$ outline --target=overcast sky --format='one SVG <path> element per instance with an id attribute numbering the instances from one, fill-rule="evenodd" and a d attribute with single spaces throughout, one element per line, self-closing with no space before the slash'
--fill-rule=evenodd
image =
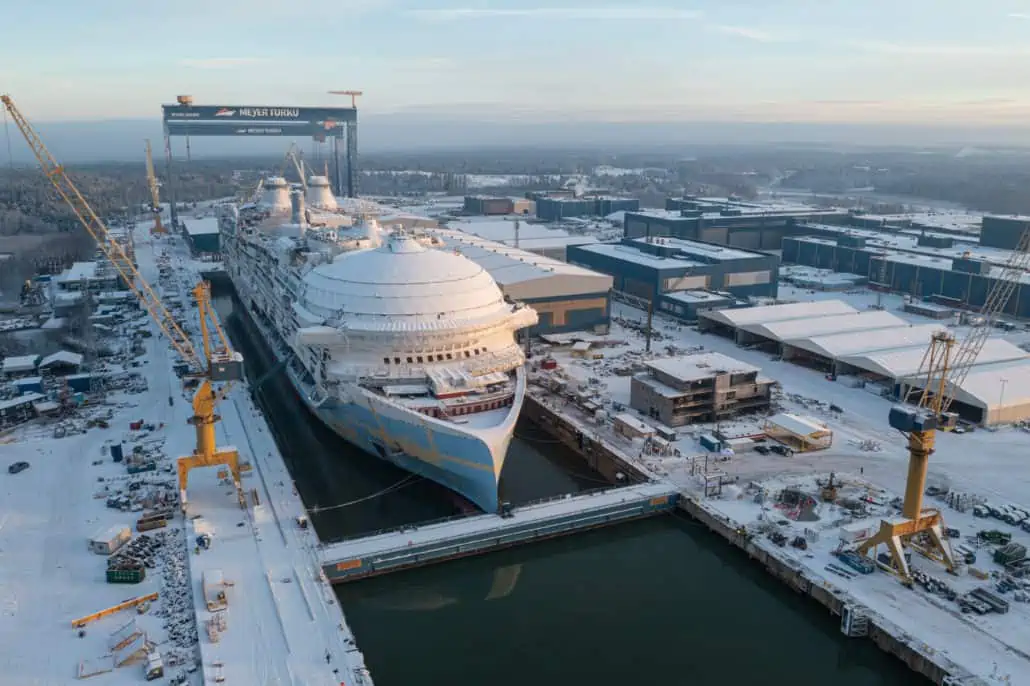
<path id="1" fill-rule="evenodd" d="M 321 104 L 334 102 L 327 89 L 362 89 L 364 119 L 380 114 L 431 110 L 440 115 L 498 120 L 695 121 L 945 122 L 982 125 L 1023 124 L 1030 113 L 1030 0 L 677 0 L 662 4 L 589 2 L 581 0 L 176 0 L 167 3 L 132 0 L 39 0 L 6 4 L 4 40 L 0 42 L 1 85 L 35 121 L 159 117 L 159 105 L 182 93 L 193 94 L 199 104 Z"/>

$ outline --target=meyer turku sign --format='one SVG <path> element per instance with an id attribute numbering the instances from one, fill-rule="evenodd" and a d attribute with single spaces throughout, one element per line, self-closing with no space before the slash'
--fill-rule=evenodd
<path id="1" fill-rule="evenodd" d="M 308 137 L 320 141 L 332 140 L 333 155 L 336 160 L 336 186 L 338 195 L 343 195 L 342 180 L 339 169 L 338 141 L 346 140 L 347 196 L 355 197 L 357 133 L 357 109 L 353 107 L 310 107 L 231 105 L 194 105 L 191 96 L 179 96 L 177 104 L 162 105 L 163 121 L 166 140 L 178 136 L 187 137 L 187 153 L 189 153 L 189 137 L 216 136 L 269 136 Z M 169 168 L 172 163 L 171 146 L 166 144 Z M 174 187 L 170 191 L 174 196 Z"/>

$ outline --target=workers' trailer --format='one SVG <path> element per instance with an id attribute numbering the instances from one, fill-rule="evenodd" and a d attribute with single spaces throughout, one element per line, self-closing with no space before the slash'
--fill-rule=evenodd
<path id="1" fill-rule="evenodd" d="M 89 550 L 97 554 L 110 555 L 114 553 L 130 540 L 132 535 L 129 527 L 122 525 L 115 525 L 99 532 L 88 541 Z"/>

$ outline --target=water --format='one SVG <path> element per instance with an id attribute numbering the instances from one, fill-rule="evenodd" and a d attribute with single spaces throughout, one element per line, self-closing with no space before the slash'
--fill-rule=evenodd
<path id="1" fill-rule="evenodd" d="M 896 660 L 880 652 L 869 641 L 845 639 L 839 632 L 839 619 L 775 581 L 721 539 L 683 517 L 663 517 L 339 586 L 336 591 L 378 686 L 447 683 L 477 685 L 660 683 L 693 685 L 770 684 L 857 686 L 919 683 L 917 678 Z M 316 515 L 312 520 L 324 540 L 451 515 L 455 504 L 445 489 L 425 480 L 409 480 L 407 473 L 348 445 L 306 412 L 281 373 L 262 383 L 259 399 L 305 503 L 326 506 L 348 503 L 402 484 L 386 494 Z M 600 478 L 538 428 L 520 422 L 505 468 L 501 492 L 513 503 L 598 486 Z M 232 313 L 233 299 L 224 293 L 215 301 L 236 347 L 244 354 L 250 379 L 262 378 L 272 361 L 269 353 Z"/>

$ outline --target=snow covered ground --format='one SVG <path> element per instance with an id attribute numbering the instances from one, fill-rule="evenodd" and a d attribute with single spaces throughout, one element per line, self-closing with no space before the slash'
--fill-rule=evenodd
<path id="1" fill-rule="evenodd" d="M 813 474 L 843 473 L 861 489 L 861 481 L 897 493 L 903 492 L 908 456 L 903 436 L 889 428 L 886 420 L 892 403 L 875 392 L 850 386 L 845 379 L 830 381 L 820 372 L 775 359 L 769 354 L 737 347 L 731 340 L 707 334 L 656 315 L 654 326 L 663 336 L 653 343 L 653 357 L 713 350 L 759 367 L 764 375 L 780 381 L 783 392 L 778 402 L 782 410 L 815 417 L 835 431 L 831 449 L 786 457 L 743 452 L 724 459 L 709 453 L 710 469 L 720 469 L 743 486 L 754 480 L 770 491 L 789 483 L 811 481 Z M 882 573 L 847 580 L 825 570 L 831 550 L 837 546 L 836 527 L 829 527 L 807 553 L 762 543 L 779 555 L 793 556 L 817 577 L 844 589 L 912 637 L 986 679 L 995 674 L 992 683 L 1030 683 L 1030 605 L 1013 601 L 1009 615 L 961 616 L 955 603 L 923 592 L 906 590 L 894 578 Z M 939 433 L 928 483 L 979 496 L 998 503 L 1030 506 L 1030 435 L 1016 427 L 962 434 Z M 558 362 L 562 373 L 592 389 L 597 402 L 613 414 L 620 410 L 613 402 L 629 408 L 630 376 L 616 374 L 649 357 L 643 353 L 643 334 L 615 322 L 607 339 L 627 341 L 628 345 L 598 348 L 603 359 L 574 358 L 567 350 L 547 350 Z M 669 479 L 688 491 L 701 492 L 696 473 L 706 458 L 696 437 L 717 427 L 703 424 L 680 427 L 675 445 L 681 455 L 664 457 L 648 455 L 612 431 L 610 423 L 599 423 L 568 402 L 548 398 L 548 403 L 560 403 L 567 415 L 578 418 L 585 429 L 618 446 L 654 476 Z M 710 507 L 741 524 L 753 524 L 762 511 L 750 496 L 737 500 L 742 491 L 731 486 L 723 498 L 709 501 Z M 877 294 L 866 291 L 827 293 L 781 288 L 781 299 L 844 299 L 860 310 L 877 301 Z M 1014 530 L 996 519 L 974 521 L 970 515 L 958 513 L 929 498 L 926 506 L 942 507 L 947 526 L 959 528 L 964 537 L 980 529 Z M 993 585 L 967 576 L 955 578 L 919 559 L 915 564 L 961 591 L 977 585 L 989 588 Z M 728 436 L 754 434 L 762 418 L 746 417 L 719 425 Z M 900 311 L 900 296 L 881 296 L 882 304 L 890 311 L 920 324 L 932 321 Z M 630 323 L 642 323 L 646 317 L 638 310 L 616 303 L 612 315 Z M 813 523 L 789 523 L 786 533 L 799 534 Z M 990 554 L 984 549 L 977 564 L 990 571 Z M 1014 539 L 1030 547 L 1030 535 L 1016 529 Z M 1026 332 L 1004 335 L 1013 343 L 1026 342 Z M 840 520 L 838 513 L 826 511 L 821 521 Z M 830 403 L 844 408 L 842 415 L 829 410 Z"/>
<path id="2" fill-rule="evenodd" d="M 154 326 L 138 368 L 149 384 L 145 392 L 95 397 L 72 418 L 46 425 L 40 420 L 0 436 L 0 643 L 4 660 L 0 683 L 46 686 L 74 684 L 81 663 L 98 664 L 111 661 L 113 633 L 134 620 L 140 634 L 162 652 L 166 682 L 181 675 L 190 683 L 213 682 L 220 672 L 232 684 L 371 684 L 362 657 L 318 561 L 315 532 L 296 523 L 304 510 L 267 426 L 240 383 L 220 406 L 219 443 L 235 445 L 253 469 L 243 482 L 247 493 L 256 492 L 258 505 L 241 511 L 233 489 L 220 482 L 217 467 L 192 471 L 188 487 L 190 519 L 176 516 L 165 529 L 147 532 L 148 537 L 164 540 L 143 583 L 126 585 L 105 583 L 106 556 L 88 551 L 86 542 L 99 530 L 122 524 L 133 530 L 140 513 L 104 507 L 112 494 L 157 496 L 175 492 L 174 458 L 192 451 L 195 431 L 185 421 L 191 413 L 189 397 L 172 371 L 173 352 Z M 213 617 L 202 604 L 193 613 L 190 596 L 202 597 L 201 574 L 205 569 L 220 569 L 229 582 L 225 627 L 216 643 L 209 639 L 204 621 Z M 196 278 L 180 237 L 154 240 L 138 229 L 137 253 L 142 273 L 158 286 L 154 250 L 172 250 L 185 287 Z M 144 614 L 128 609 L 88 624 L 81 633 L 70 622 L 130 598 L 157 591 L 160 595 Z M 110 444 L 121 443 L 127 455 L 138 447 L 154 456 L 157 470 L 134 477 L 127 476 L 125 465 L 113 462 Z M 143 683 L 143 663 L 136 661 L 90 678 L 95 685 Z M 198 526 L 213 534 L 212 547 L 197 554 L 193 549 Z M 17 474 L 8 474 L 6 466 L 24 459 L 31 467 Z M 88 418 L 105 420 L 108 428 L 85 425 Z M 149 427 L 131 431 L 129 423 L 142 419 Z M 66 437 L 55 438 L 58 427 Z"/>

